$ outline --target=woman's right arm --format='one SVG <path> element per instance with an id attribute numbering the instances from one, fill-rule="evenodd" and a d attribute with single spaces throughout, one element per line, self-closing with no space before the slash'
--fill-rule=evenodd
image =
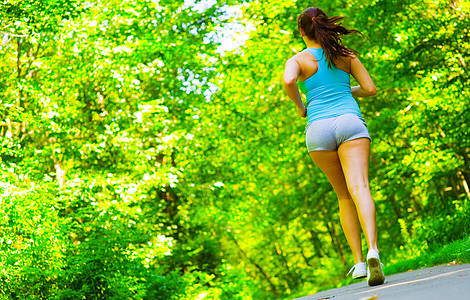
<path id="1" fill-rule="evenodd" d="M 297 84 L 297 79 L 301 72 L 300 66 L 297 61 L 293 57 L 286 62 L 283 78 L 283 83 L 284 89 L 289 97 L 294 102 L 297 107 L 297 113 L 302 117 L 306 117 L 307 112 L 306 107 L 301 98 L 299 90 Z"/>
<path id="2" fill-rule="evenodd" d="M 351 59 L 351 74 L 356 80 L 360 84 L 357 86 L 351 87 L 351 92 L 354 97 L 363 97 L 372 96 L 376 94 L 376 88 L 369 74 L 358 58 L 354 56 Z"/>

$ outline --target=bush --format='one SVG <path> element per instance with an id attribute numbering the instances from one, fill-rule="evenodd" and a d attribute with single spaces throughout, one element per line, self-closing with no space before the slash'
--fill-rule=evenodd
<path id="1" fill-rule="evenodd" d="M 420 228 L 419 239 L 426 241 L 431 251 L 437 250 L 441 247 L 454 241 L 462 239 L 470 234 L 470 211 L 468 207 L 457 205 L 456 209 L 450 214 L 444 214 L 433 216 L 429 216 L 424 223 L 427 224 Z"/>
<path id="2" fill-rule="evenodd" d="M 46 179 L 40 186 L 28 181 L 21 182 L 17 176 L 9 172 L 4 174 L 1 184 L 0 227 L 2 233 L 0 240 L 0 262 L 1 266 L 0 291 L 1 299 L 150 299 L 154 300 L 193 299 L 201 295 L 208 299 L 219 299 L 222 290 L 218 286 L 222 282 L 214 276 L 196 269 L 185 272 L 168 269 L 167 257 L 171 256 L 172 239 L 156 232 L 148 233 L 135 222 L 129 222 L 132 218 L 122 203 L 103 211 L 89 199 L 95 197 L 93 185 L 85 181 L 80 184 L 71 184 L 60 192 L 59 186 Z M 233 290 L 230 295 L 237 294 Z"/>

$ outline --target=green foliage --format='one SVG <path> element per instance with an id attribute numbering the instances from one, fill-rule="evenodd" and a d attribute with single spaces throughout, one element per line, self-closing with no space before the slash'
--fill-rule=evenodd
<path id="1" fill-rule="evenodd" d="M 21 188 L 10 182 L 16 179 L 11 174 L 3 175 L 2 190 L 1 221 L 2 237 L 0 241 L 1 261 L 2 270 L 1 275 L 2 284 L 0 288 L 2 294 L 11 296 L 13 298 L 24 296 L 50 297 L 54 295 L 53 286 L 57 283 L 57 279 L 65 262 L 64 243 L 64 230 L 67 224 L 59 215 L 59 210 L 54 199 L 54 187 L 57 185 L 47 181 L 42 185 L 31 184 L 26 188 Z"/>
<path id="2" fill-rule="evenodd" d="M 409 270 L 449 263 L 455 264 L 456 263 L 470 263 L 470 240 L 468 237 L 460 240 L 457 240 L 442 247 L 411 258 L 405 259 L 384 268 L 384 272 L 387 274 L 392 274 L 409 271 Z"/>
<path id="3" fill-rule="evenodd" d="M 304 122 L 296 117 L 295 108 L 282 90 L 281 79 L 285 60 L 304 47 L 296 28 L 296 16 L 311 2 L 261 1 L 171 1 L 167 0 L 83 1 L 5 1 L 0 2 L 0 155 L 1 179 L 0 295 L 5 299 L 292 299 L 338 283 L 353 263 L 346 241 L 341 231 L 335 196 L 327 180 L 311 162 L 304 145 Z M 379 90 L 376 98 L 358 99 L 372 136 L 371 185 L 377 208 L 381 253 L 386 264 L 439 252 L 441 245 L 468 237 L 470 185 L 468 73 L 470 4 L 466 1 L 320 1 L 315 4 L 331 15 L 345 15 L 344 25 L 361 30 L 367 38 L 347 37 L 344 43 L 361 53 L 360 58 L 372 76 Z M 434 264 L 467 256 L 437 255 Z"/>
<path id="4" fill-rule="evenodd" d="M 425 225 L 421 226 L 417 231 L 419 235 L 418 239 L 426 242 L 431 251 L 434 251 L 440 248 L 444 245 L 449 244 L 454 241 L 463 239 L 470 235 L 470 229 L 469 207 L 462 207 L 457 204 L 455 211 L 449 214 L 441 214 L 433 216 L 428 216 L 424 223 Z"/>

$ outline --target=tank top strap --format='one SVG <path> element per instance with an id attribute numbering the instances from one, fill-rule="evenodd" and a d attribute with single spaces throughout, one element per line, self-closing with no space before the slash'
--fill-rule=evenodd
<path id="1" fill-rule="evenodd" d="M 326 62 L 325 56 L 324 52 L 322 48 L 307 48 L 306 50 L 313 55 L 319 64 L 325 64 Z"/>

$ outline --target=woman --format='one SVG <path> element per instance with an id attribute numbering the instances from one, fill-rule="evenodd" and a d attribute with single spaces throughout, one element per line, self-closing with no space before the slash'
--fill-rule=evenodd
<path id="1" fill-rule="evenodd" d="M 368 174 L 369 164 L 370 138 L 365 122 L 353 97 L 364 97 L 376 95 L 376 88 L 367 71 L 351 50 L 341 44 L 341 36 L 360 32 L 356 30 L 349 30 L 339 24 L 342 17 L 329 17 L 317 7 L 304 10 L 298 17 L 298 28 L 306 44 L 307 49 L 295 55 L 287 61 L 283 78 L 285 91 L 296 105 L 299 116 L 308 118 L 306 130 L 306 142 L 309 153 L 315 164 L 324 172 L 336 193 L 338 198 L 341 224 L 354 257 L 353 278 L 363 278 L 367 276 L 367 281 L 370 286 L 381 285 L 385 280 L 381 266 L 377 244 L 377 236 L 375 206 L 370 192 Z M 361 226 L 365 235 L 369 249 L 366 263 L 362 253 Z M 300 98 L 299 87 L 307 96 L 307 108 Z M 350 87 L 350 74 L 355 78 L 359 86 Z"/>

